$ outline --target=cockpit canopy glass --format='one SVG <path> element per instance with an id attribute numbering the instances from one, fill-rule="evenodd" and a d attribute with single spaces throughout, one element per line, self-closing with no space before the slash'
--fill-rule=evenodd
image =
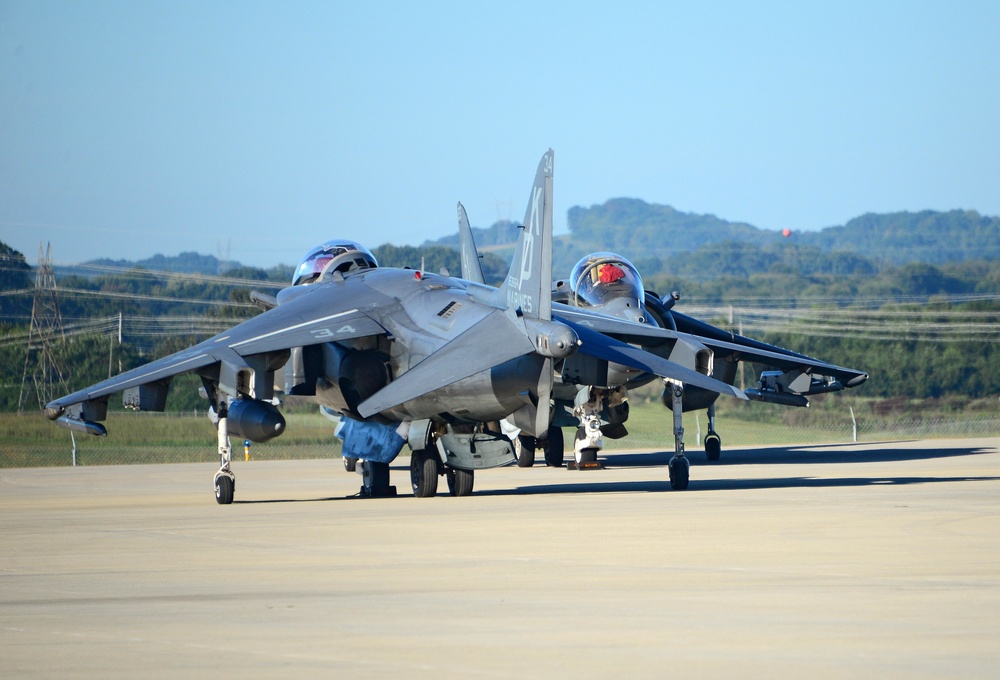
<path id="1" fill-rule="evenodd" d="M 641 278 L 633 265 L 624 258 L 609 252 L 598 252 L 584 257 L 573 268 L 570 280 L 570 286 L 579 301 L 592 306 L 598 306 L 617 298 L 635 299 L 641 305 L 644 300 L 644 290 Z"/>
<path id="2" fill-rule="evenodd" d="M 353 241 L 341 240 L 332 240 L 310 250 L 302 260 L 296 269 L 293 278 L 293 286 L 315 282 L 324 271 L 330 272 L 335 271 L 345 273 L 358 269 L 378 268 L 377 261 L 369 250 Z"/>

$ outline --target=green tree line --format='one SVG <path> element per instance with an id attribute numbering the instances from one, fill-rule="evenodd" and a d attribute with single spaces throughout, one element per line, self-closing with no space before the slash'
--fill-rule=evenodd
<path id="1" fill-rule="evenodd" d="M 802 308 L 828 305 L 842 310 L 866 301 L 858 310 L 883 309 L 889 314 L 901 311 L 911 314 L 908 322 L 946 329 L 965 313 L 979 314 L 980 325 L 997 327 L 1000 292 L 1000 261 L 995 258 L 892 264 L 848 250 L 835 251 L 778 237 L 761 244 L 735 238 L 703 244 L 694 249 L 661 257 L 655 247 L 622 252 L 640 268 L 648 288 L 664 293 L 678 289 L 683 296 L 677 310 L 698 304 L 773 305 Z M 749 335 L 839 364 L 868 371 L 873 377 L 862 389 L 866 396 L 936 397 L 949 394 L 983 397 L 995 395 L 1000 385 L 995 334 L 978 339 L 930 334 L 910 336 L 900 327 L 889 333 L 838 332 L 837 322 L 822 332 L 787 325 Z M 260 311 L 250 303 L 250 291 L 258 287 L 272 293 L 291 280 L 291 265 L 266 270 L 236 265 L 224 272 L 224 277 L 168 275 L 120 262 L 112 272 L 95 274 L 82 271 L 57 272 L 63 321 L 107 317 L 200 317 L 231 325 Z M 126 327 L 122 345 L 117 345 L 117 328 L 95 336 L 72 336 L 58 347 L 66 388 L 73 390 L 186 347 L 213 334 L 208 332 L 131 335 Z M 27 354 L 27 335 L 32 295 L 23 293 L 34 285 L 34 272 L 21 254 L 0 243 L 0 411 L 16 410 Z M 460 273 L 457 250 L 444 245 L 402 246 L 387 244 L 373 250 L 381 265 Z M 189 377 L 176 380 L 169 406 L 183 410 L 204 407 L 197 395 L 197 380 Z M 565 277 L 576 257 L 588 251 L 615 247 L 563 238 L 556 243 L 556 256 L 571 262 L 555 272 Z M 487 281 L 496 285 L 503 279 L 509 263 L 492 251 L 482 257 Z M 899 301 L 922 299 L 921 305 L 899 306 Z M 172 265 L 168 258 L 156 262 L 165 270 Z M 208 258 L 200 262 L 206 268 L 219 267 Z"/>

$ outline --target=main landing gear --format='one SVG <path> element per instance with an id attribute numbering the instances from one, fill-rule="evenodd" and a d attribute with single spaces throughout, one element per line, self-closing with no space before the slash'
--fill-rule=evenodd
<path id="1" fill-rule="evenodd" d="M 420 498 L 435 497 L 438 491 L 439 477 L 444 476 L 447 481 L 449 491 L 452 496 L 470 496 L 474 486 L 474 471 L 455 468 L 443 464 L 436 449 L 428 448 L 411 452 L 410 460 L 410 481 L 414 496 Z M 393 497 L 397 495 L 396 487 L 389 484 L 389 464 L 369 461 L 359 461 L 363 482 L 360 494 L 365 497 Z"/>
<path id="2" fill-rule="evenodd" d="M 437 493 L 439 476 L 446 476 L 449 491 L 452 496 L 466 496 L 471 495 L 474 484 L 474 471 L 455 468 L 443 465 L 436 450 L 432 449 L 415 450 L 411 455 L 410 472 L 411 484 L 415 498 L 434 497 Z"/>
<path id="3" fill-rule="evenodd" d="M 574 439 L 574 460 L 570 463 L 570 467 L 577 470 L 600 469 L 601 465 L 598 461 L 598 453 L 603 447 L 601 414 L 604 406 L 610 406 L 609 401 L 616 396 L 619 405 L 624 403 L 624 397 L 616 391 L 609 392 L 596 388 L 583 388 L 578 392 L 574 402 L 574 415 L 580 420 Z"/>
<path id="4" fill-rule="evenodd" d="M 535 451 L 539 448 L 543 449 L 545 464 L 549 467 L 562 467 L 564 463 L 564 437 L 561 427 L 550 426 L 544 438 L 540 439 L 527 435 L 521 434 L 513 440 L 515 454 L 518 466 L 524 468 L 533 466 L 535 461 Z"/>

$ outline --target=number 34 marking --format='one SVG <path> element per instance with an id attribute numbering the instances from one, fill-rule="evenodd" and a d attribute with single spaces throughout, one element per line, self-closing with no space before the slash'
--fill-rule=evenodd
<path id="1" fill-rule="evenodd" d="M 355 333 L 356 329 L 350 325 L 346 325 L 334 331 L 333 331 L 328 328 L 315 329 L 309 332 L 317 339 L 333 338 L 340 334 L 349 333 Z"/>

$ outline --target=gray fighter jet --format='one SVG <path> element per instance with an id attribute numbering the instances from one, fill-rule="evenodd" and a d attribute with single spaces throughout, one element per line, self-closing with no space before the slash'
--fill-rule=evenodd
<path id="1" fill-rule="evenodd" d="M 553 319 L 577 323 L 733 385 L 740 361 L 755 362 L 773 370 L 762 371 L 757 386 L 744 392 L 750 399 L 792 406 L 809 406 L 808 396 L 859 386 L 868 379 L 868 373 L 839 366 L 729 332 L 673 310 L 679 294 L 663 297 L 645 289 L 637 269 L 626 259 L 609 251 L 587 255 L 574 266 L 569 279 L 556 281 L 553 288 Z M 552 389 L 553 405 L 552 425 L 544 438 L 519 433 L 515 427 L 506 428 L 514 440 L 520 467 L 533 465 L 536 445 L 543 448 L 547 465 L 563 465 L 561 426 L 578 427 L 574 444 L 575 466 L 581 469 L 595 467 L 603 436 L 616 439 L 627 435 L 628 390 L 651 382 L 657 377 L 648 373 L 638 373 L 626 366 L 600 365 L 580 356 L 568 356 L 556 365 L 556 379 Z M 683 489 L 688 485 L 688 467 L 684 452 L 682 412 L 707 408 L 709 430 L 704 440 L 707 459 L 715 462 L 721 457 L 721 438 L 715 430 L 715 403 L 721 391 L 704 389 L 665 377 L 662 401 L 672 412 L 676 454 L 669 465 L 672 488 Z M 466 212 L 459 203 L 459 231 L 463 277 L 481 282 L 483 277 L 478 254 Z"/>
<path id="2" fill-rule="evenodd" d="M 217 503 L 232 503 L 235 485 L 230 434 L 261 443 L 280 435 L 286 427 L 275 397 L 275 373 L 285 369 L 287 393 L 305 397 L 346 416 L 345 454 L 361 459 L 366 495 L 394 494 L 389 482 L 389 464 L 407 443 L 411 449 L 411 482 L 416 496 L 434 496 L 440 475 L 446 475 L 452 495 L 471 494 L 475 470 L 513 463 L 513 443 L 501 433 L 498 421 L 506 418 L 529 437 L 548 433 L 555 363 L 579 367 L 582 375 L 591 375 L 610 365 L 620 372 L 660 376 L 685 385 L 745 398 L 740 390 L 707 375 L 711 364 L 684 366 L 667 358 L 685 341 L 677 332 L 659 336 L 659 355 L 603 334 L 602 328 L 618 332 L 641 325 L 579 309 L 552 318 L 552 185 L 554 153 L 549 149 L 539 163 L 510 271 L 501 288 L 417 270 L 380 268 L 370 252 L 352 241 L 331 241 L 310 251 L 297 268 L 292 286 L 278 293 L 271 309 L 193 347 L 57 399 L 45 406 L 46 416 L 65 427 L 104 436 L 109 396 L 122 391 L 124 406 L 140 410 L 164 410 L 172 377 L 189 371 L 199 375 L 215 416 L 220 467 L 214 479 Z"/>

